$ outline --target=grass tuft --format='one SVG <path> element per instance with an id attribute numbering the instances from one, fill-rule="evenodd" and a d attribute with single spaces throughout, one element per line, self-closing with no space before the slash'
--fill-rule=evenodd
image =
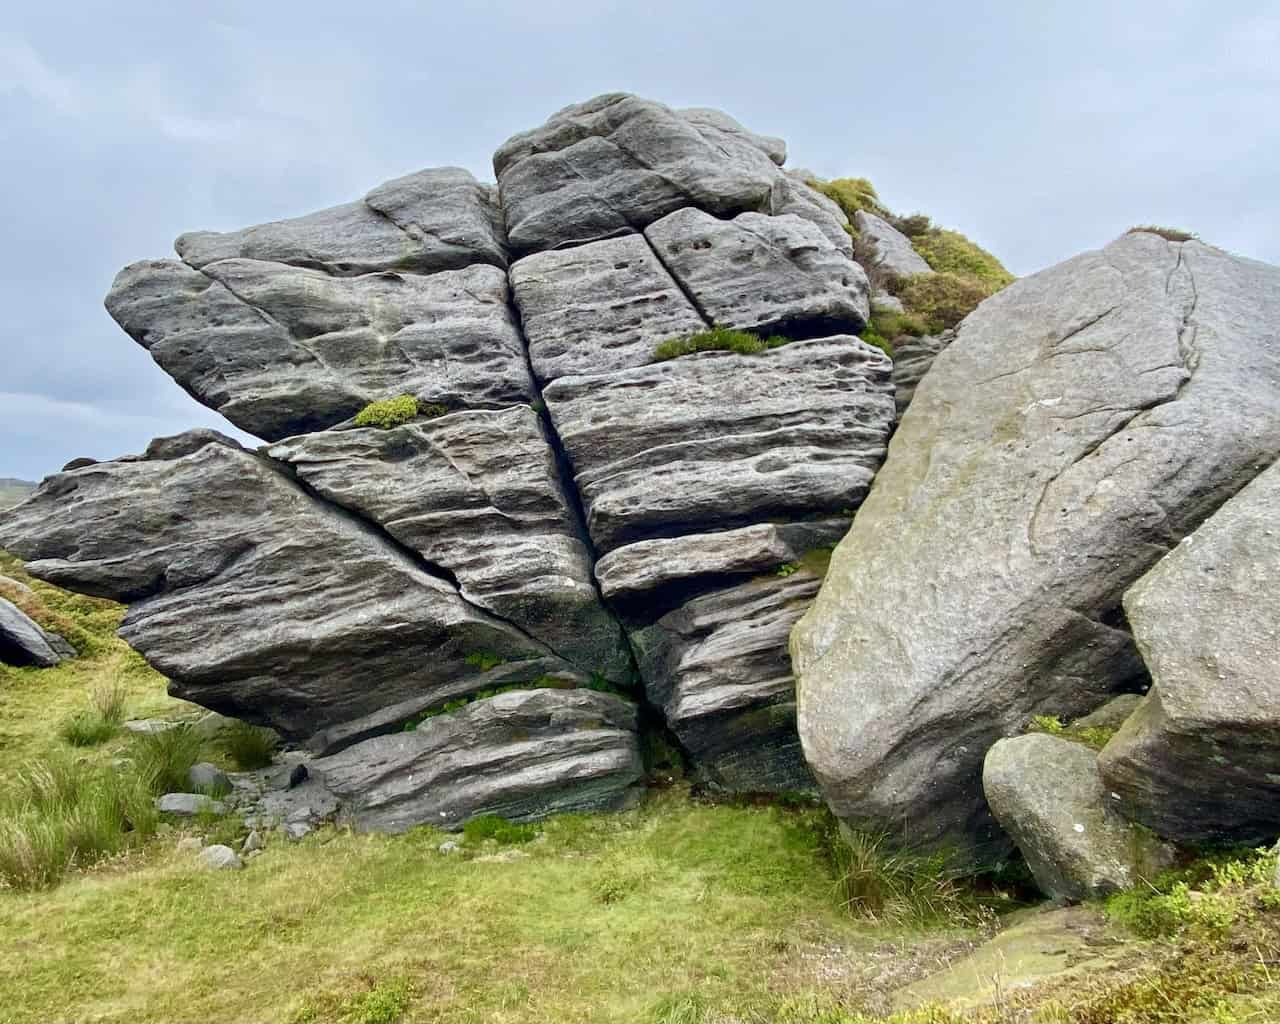
<path id="1" fill-rule="evenodd" d="M 538 836 L 540 830 L 536 825 L 515 823 L 496 815 L 485 815 L 468 820 L 463 827 L 463 835 L 468 842 L 477 844 L 492 838 L 500 845 L 517 845 L 530 842 Z"/>
<path id="2" fill-rule="evenodd" d="M 200 736 L 187 724 L 156 733 L 139 735 L 134 738 L 128 755 L 139 778 L 148 789 L 158 795 L 170 792 L 190 792 L 189 770 L 200 758 L 202 742 Z"/>
<path id="3" fill-rule="evenodd" d="M 217 744 L 239 770 L 247 771 L 266 767 L 271 764 L 277 747 L 277 737 L 272 731 L 240 720 L 235 720 L 224 728 L 218 735 Z"/>
<path id="4" fill-rule="evenodd" d="M 949 272 L 939 272 L 931 274 L 920 274 L 893 282 L 893 290 L 917 324 L 924 326 L 926 334 L 935 334 L 957 325 L 983 301 L 1004 286 L 981 277 Z"/>
<path id="5" fill-rule="evenodd" d="M 673 338 L 661 343 L 655 348 L 653 357 L 655 361 L 665 361 L 679 357 L 705 351 L 730 351 L 745 355 L 753 355 L 788 344 L 792 339 L 774 335 L 763 339 L 751 333 L 720 327 L 716 327 L 682 338 Z"/>
<path id="6" fill-rule="evenodd" d="M 1170 242 L 1179 243 L 1200 239 L 1197 234 L 1180 229 L 1156 225 L 1139 225 L 1129 229 L 1125 234 L 1146 233 L 1154 234 Z"/>

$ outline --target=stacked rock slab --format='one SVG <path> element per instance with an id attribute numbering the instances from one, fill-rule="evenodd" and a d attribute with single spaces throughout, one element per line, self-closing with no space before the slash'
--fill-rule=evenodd
<path id="1" fill-rule="evenodd" d="M 1147 697 L 1104 749 L 1100 761 L 1103 777 L 1127 815 L 1158 833 L 1188 844 L 1270 843 L 1280 831 L 1280 679 L 1277 675 L 1277 655 L 1280 651 L 1280 465 L 1272 465 L 1173 550 L 1125 594 L 1124 605 L 1136 639 L 1155 682 Z"/>
<path id="2" fill-rule="evenodd" d="M 889 360 L 856 338 L 869 315 L 867 277 L 852 259 L 846 219 L 834 204 L 779 168 L 786 153 L 780 141 L 756 136 L 717 111 L 677 111 L 634 97 L 614 94 L 571 107 L 500 147 L 494 162 L 515 260 L 509 271 L 535 374 L 585 514 L 603 595 L 628 629 L 649 700 L 659 707 L 706 782 L 729 790 L 811 789 L 794 731 L 794 692 L 784 639 L 821 582 L 821 561 L 802 557 L 838 540 L 881 461 L 894 414 Z M 756 355 L 708 352 L 655 363 L 657 345 L 715 326 L 779 336 L 794 342 Z"/>
<path id="3" fill-rule="evenodd" d="M 254 453 L 208 431 L 158 441 L 142 456 L 71 466 L 0 523 L 0 541 L 56 583 L 129 603 L 123 634 L 191 701 L 276 728 L 320 757 L 316 774 L 357 825 L 396 828 L 490 812 L 519 816 L 620 803 L 639 775 L 636 707 L 610 692 L 635 684 L 634 642 L 647 689 L 712 781 L 729 788 L 794 789 L 810 784 L 794 738 L 792 682 L 783 638 L 822 578 L 814 551 L 839 539 L 881 460 L 894 412 L 888 359 L 855 337 L 866 321 L 868 288 L 839 208 L 781 169 L 786 147 L 711 109 L 682 110 L 615 94 L 569 108 L 498 150 L 494 188 L 453 167 L 424 171 L 383 184 L 355 203 L 240 231 L 182 235 L 176 260 L 148 260 L 121 271 L 106 301 L 112 316 L 192 396 L 271 444 Z M 752 357 L 715 351 L 656 364 L 656 346 L 718 324 L 796 342 Z M 390 430 L 356 426 L 353 417 L 369 402 L 409 394 L 421 414 Z"/>
<path id="4" fill-rule="evenodd" d="M 1119 607 L 1125 589 L 1280 453 L 1280 270 L 1192 242 L 1179 244 L 1139 232 L 1010 286 L 970 314 L 921 384 L 891 443 L 888 458 L 848 537 L 837 547 L 821 596 L 793 634 L 801 741 L 831 806 L 844 821 L 888 829 L 913 846 L 950 850 L 962 863 L 990 862 L 1008 848 L 982 797 L 981 760 L 996 739 L 1021 732 L 1033 714 L 1079 718 L 1146 675 Z"/>
<path id="5" fill-rule="evenodd" d="M 12 602 L 0 596 L 0 664 L 16 666 L 53 667 L 65 659 L 75 655 L 75 650 L 63 637 L 43 629 Z"/>

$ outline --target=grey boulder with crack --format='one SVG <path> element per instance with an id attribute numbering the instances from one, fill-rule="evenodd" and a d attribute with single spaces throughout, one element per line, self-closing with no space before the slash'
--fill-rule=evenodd
<path id="1" fill-rule="evenodd" d="M 1117 794 L 1124 813 L 1162 835 L 1187 844 L 1270 843 L 1280 831 L 1280 685 L 1276 657 L 1280 647 L 1280 464 L 1271 465 L 1165 557 L 1125 594 L 1124 605 L 1138 645 L 1154 681 L 1148 696 L 1102 751 L 1100 766 L 1106 782 Z"/>
<path id="2" fill-rule="evenodd" d="M 620 628 L 604 608 L 593 583 L 591 553 L 580 536 L 558 477 L 554 454 L 537 414 L 525 405 L 498 411 L 464 411 L 388 429 L 334 430 L 292 438 L 270 448 L 270 457 L 290 464 L 303 482 L 329 501 L 372 522 L 455 581 L 462 597 L 538 639 L 582 672 L 620 681 L 627 679 L 630 661 Z"/>
<path id="3" fill-rule="evenodd" d="M 228 259 L 208 264 L 198 271 L 174 260 L 145 261 L 128 266 L 118 274 L 105 303 L 113 318 L 189 393 L 249 433 L 270 440 L 325 428 L 348 419 L 369 402 L 406 393 L 451 408 L 495 408 L 532 401 L 533 390 L 518 326 L 511 308 L 505 271 L 484 264 L 425 276 L 387 272 L 356 277 L 332 277 L 322 271 L 249 259 Z"/>
<path id="4" fill-rule="evenodd" d="M 869 497 L 836 552 L 821 595 L 791 637 L 799 684 L 799 724 L 805 752 L 835 813 L 846 822 L 885 828 L 914 848 L 950 849 L 961 863 L 990 863 L 1008 848 L 982 797 L 981 764 L 989 747 L 1039 713 L 1074 720 L 1145 675 L 1119 609 L 1123 592 L 1257 472 L 1280 456 L 1280 270 L 1193 242 L 1171 243 L 1151 233 L 1137 233 L 1011 285 L 972 312 L 919 386 Z"/>
<path id="5" fill-rule="evenodd" d="M 983 773 L 984 790 L 994 815 L 1015 841 L 1043 893 L 1061 902 L 1100 898 L 1133 887 L 1173 866 L 1176 851 L 1120 816 L 1118 803 L 1099 777 L 1096 751 L 1075 741 L 1043 734 L 1031 734 L 999 740 L 987 753 Z"/>
<path id="6" fill-rule="evenodd" d="M 772 216 L 747 212 L 727 221 L 688 206 L 647 227 L 644 234 L 663 263 L 709 323 L 762 334 L 780 333 L 797 338 L 861 331 L 869 317 L 869 286 L 864 270 L 840 251 L 813 223 L 793 215 Z"/>
<path id="7" fill-rule="evenodd" d="M 544 390 L 546 405 L 572 465 L 592 540 L 604 553 L 636 541 L 796 518 L 830 516 L 858 506 L 882 460 L 894 415 L 889 360 L 883 353 L 850 335 L 788 344 L 756 355 L 708 352 L 609 374 L 560 378 Z"/>
<path id="8" fill-rule="evenodd" d="M 170 693 L 224 713 L 271 726 L 292 740 L 410 699 L 425 707 L 491 686 L 492 675 L 528 680 L 559 672 L 571 678 L 577 673 L 539 641 L 462 598 L 452 581 L 432 574 L 401 548 L 354 517 L 314 498 L 278 467 L 210 430 L 154 441 L 146 454 L 53 475 L 21 507 L 0 514 L 0 545 L 26 559 L 30 573 L 60 586 L 130 604 L 119 634 L 170 680 Z"/>
<path id="9" fill-rule="evenodd" d="M 175 241 L 175 249 L 184 262 L 197 269 L 222 260 L 240 258 L 314 268 L 339 277 L 391 271 L 425 274 L 483 263 L 506 267 L 505 234 L 494 188 L 479 184 L 470 173 L 460 168 L 443 167 L 425 170 L 383 183 L 360 200 L 303 216 L 224 233 L 202 231 L 185 233 Z"/>
<path id="10" fill-rule="evenodd" d="M 359 829 L 398 832 L 423 824 L 449 829 L 458 828 L 470 817 L 492 814 L 520 822 L 554 813 L 618 808 L 634 798 L 643 770 L 637 731 L 637 706 L 612 695 L 585 690 L 536 689 L 499 694 L 421 723 L 414 731 L 377 737 L 310 763 L 311 775 L 341 802 L 340 819 Z"/>
<path id="11" fill-rule="evenodd" d="M 708 326 L 657 258 L 642 234 L 633 234 L 571 248 L 537 253 L 520 260 L 509 269 L 513 298 L 519 307 L 534 372 L 544 382 L 566 375 L 607 372 L 650 363 L 657 344 L 672 337 L 687 336 Z"/>

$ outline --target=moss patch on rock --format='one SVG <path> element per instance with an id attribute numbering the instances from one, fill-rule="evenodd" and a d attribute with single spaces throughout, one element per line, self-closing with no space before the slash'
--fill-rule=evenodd
<path id="1" fill-rule="evenodd" d="M 746 355 L 756 354 L 788 344 L 792 339 L 777 335 L 763 338 L 747 332 L 721 327 L 716 327 L 686 337 L 667 339 L 655 348 L 653 357 L 655 361 L 664 361 L 699 352 L 712 351 L 729 351 Z"/>
<path id="2" fill-rule="evenodd" d="M 372 402 L 365 406 L 355 417 L 354 424 L 358 427 L 375 427 L 381 429 L 389 429 L 409 422 L 419 415 L 418 401 L 411 395 L 401 395 L 396 397 Z"/>

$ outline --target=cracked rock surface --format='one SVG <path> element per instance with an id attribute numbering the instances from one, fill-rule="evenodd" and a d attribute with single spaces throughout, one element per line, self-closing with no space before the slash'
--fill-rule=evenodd
<path id="1" fill-rule="evenodd" d="M 948 848 L 970 863 L 988 863 L 1008 848 L 982 797 L 982 759 L 996 739 L 1016 733 L 1037 713 L 1072 719 L 1092 710 L 1145 672 L 1118 610 L 1122 592 L 1280 453 L 1280 352 L 1273 335 L 1280 316 L 1280 270 L 1193 242 L 1171 243 L 1151 233 L 1137 233 L 1009 286 L 968 317 L 921 384 L 891 443 L 887 460 L 848 537 L 837 547 L 822 593 L 792 635 L 803 746 L 828 801 L 842 820 L 888 826 L 914 847 Z"/>

